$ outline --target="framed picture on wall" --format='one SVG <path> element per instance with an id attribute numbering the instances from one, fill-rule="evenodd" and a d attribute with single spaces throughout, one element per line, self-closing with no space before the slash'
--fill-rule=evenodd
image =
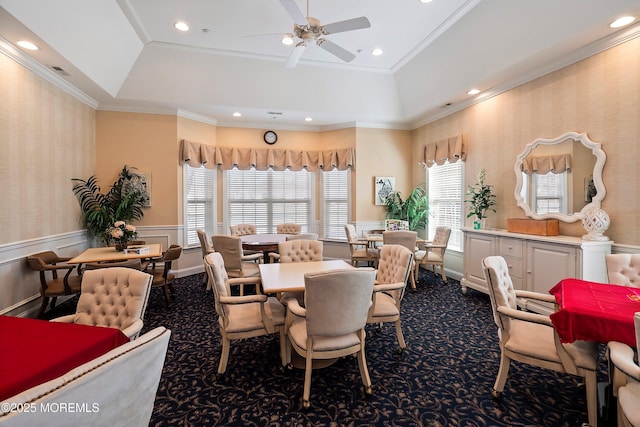
<path id="1" fill-rule="evenodd" d="M 151 172 L 145 172 L 137 171 L 131 179 L 131 183 L 133 187 L 142 191 L 146 193 L 144 204 L 145 207 L 151 207 Z"/>
<path id="2" fill-rule="evenodd" d="M 375 205 L 385 205 L 386 200 L 389 194 L 395 191 L 395 177 L 388 177 L 376 176 L 375 179 L 374 189 L 375 197 Z"/>

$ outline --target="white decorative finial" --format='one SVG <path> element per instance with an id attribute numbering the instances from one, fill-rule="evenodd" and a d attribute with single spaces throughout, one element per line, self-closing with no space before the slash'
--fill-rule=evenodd
<path id="1" fill-rule="evenodd" d="M 608 214 L 604 210 L 593 207 L 583 212 L 582 220 L 582 224 L 588 234 L 582 236 L 583 240 L 598 241 L 607 241 L 610 239 L 602 234 L 610 227 L 610 219 Z"/>

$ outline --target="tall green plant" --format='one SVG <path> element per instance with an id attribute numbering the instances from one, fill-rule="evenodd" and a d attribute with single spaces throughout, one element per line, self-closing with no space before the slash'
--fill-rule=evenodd
<path id="1" fill-rule="evenodd" d="M 423 186 L 415 187 L 405 201 L 403 200 L 400 191 L 390 193 L 385 202 L 386 216 L 387 219 L 396 219 L 408 221 L 410 230 L 424 229 L 427 227 L 429 210 L 429 205 L 426 190 Z"/>
<path id="2" fill-rule="evenodd" d="M 142 219 L 144 214 L 143 210 L 147 196 L 146 192 L 133 184 L 134 178 L 140 178 L 137 174 L 133 172 L 125 165 L 116 181 L 107 193 L 102 193 L 96 176 L 92 176 L 86 180 L 75 178 L 71 180 L 77 183 L 73 186 L 73 191 L 77 198 L 85 218 L 86 227 L 90 236 L 98 238 L 106 244 L 110 238 L 107 230 L 117 221 L 124 221 L 128 223 Z"/>

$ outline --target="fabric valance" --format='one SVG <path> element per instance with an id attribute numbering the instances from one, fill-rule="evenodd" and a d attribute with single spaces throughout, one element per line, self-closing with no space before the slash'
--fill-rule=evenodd
<path id="1" fill-rule="evenodd" d="M 466 161 L 467 150 L 466 143 L 464 136 L 462 134 L 425 145 L 424 150 L 423 163 L 428 167 L 435 165 L 442 165 L 447 161 L 451 163 L 454 163 L 459 160 Z"/>
<path id="2" fill-rule="evenodd" d="M 543 175 L 551 172 L 555 174 L 559 174 L 571 169 L 571 154 L 563 154 L 561 155 L 539 156 L 529 156 L 524 159 L 521 168 L 523 173 L 530 174 L 535 173 Z"/>
<path id="3" fill-rule="evenodd" d="M 218 147 L 182 140 L 180 158 L 181 163 L 187 162 L 191 167 L 198 167 L 202 165 L 206 168 L 213 169 L 219 167 L 226 171 L 235 167 L 242 170 L 247 170 L 253 168 L 257 170 L 266 170 L 270 168 L 274 170 L 286 170 L 298 171 L 305 169 L 310 172 L 336 169 L 340 170 L 355 169 L 355 152 L 353 148 L 346 148 L 314 151 L 260 148 Z"/>

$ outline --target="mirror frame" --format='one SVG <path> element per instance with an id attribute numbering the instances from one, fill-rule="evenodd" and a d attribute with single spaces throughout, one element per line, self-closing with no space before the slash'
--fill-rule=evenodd
<path id="1" fill-rule="evenodd" d="M 606 197 L 606 191 L 602 177 L 602 173 L 606 159 L 606 153 L 601 149 L 601 144 L 591 141 L 586 133 L 568 132 L 558 137 L 551 139 L 539 138 L 527 145 L 523 153 L 518 155 L 514 168 L 516 176 L 516 187 L 514 193 L 517 205 L 524 210 L 526 216 L 537 220 L 544 219 L 557 219 L 564 222 L 575 222 L 583 218 L 583 213 L 590 207 L 601 208 L 601 201 Z M 567 214 L 556 213 L 538 214 L 534 212 L 522 197 L 521 192 L 523 183 L 522 174 L 522 167 L 524 159 L 531 153 L 533 149 L 539 145 L 552 145 L 559 144 L 568 140 L 572 140 L 582 143 L 582 145 L 591 150 L 596 159 L 593 172 L 593 181 L 597 191 L 591 202 L 584 206 L 579 213 Z"/>

